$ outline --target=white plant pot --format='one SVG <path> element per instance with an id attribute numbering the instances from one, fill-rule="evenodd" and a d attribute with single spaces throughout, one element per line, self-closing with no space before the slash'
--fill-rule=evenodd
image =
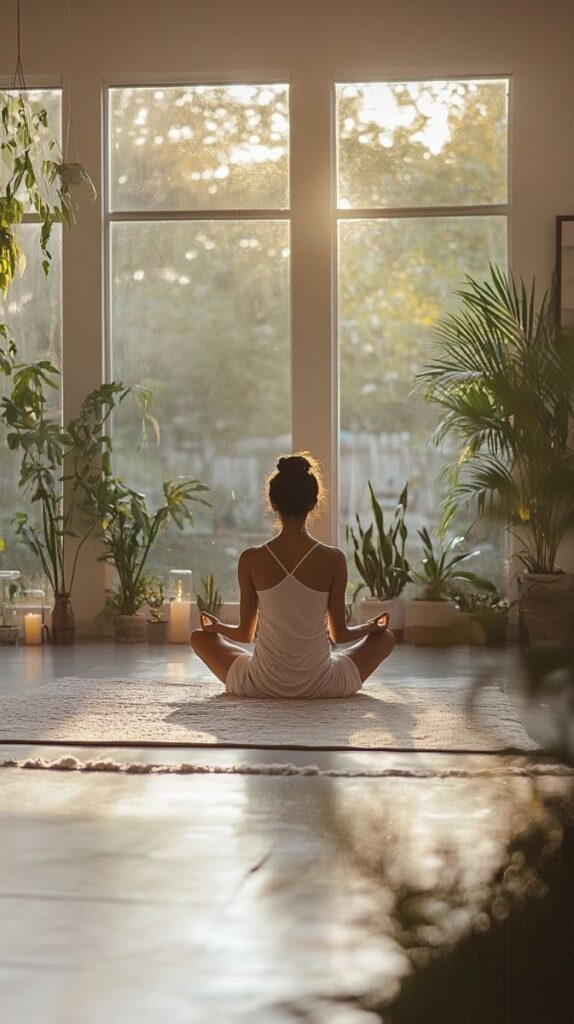
<path id="1" fill-rule="evenodd" d="M 405 601 L 400 597 L 387 600 L 381 600 L 370 597 L 361 599 L 358 606 L 358 619 L 359 623 L 364 623 L 386 612 L 390 614 L 390 621 L 389 626 L 398 641 L 402 640 L 404 633 L 405 611 Z"/>
<path id="2" fill-rule="evenodd" d="M 405 640 L 416 645 L 449 646 L 454 644 L 468 642 L 468 624 L 453 601 L 433 601 L 413 600 L 405 602 Z"/>

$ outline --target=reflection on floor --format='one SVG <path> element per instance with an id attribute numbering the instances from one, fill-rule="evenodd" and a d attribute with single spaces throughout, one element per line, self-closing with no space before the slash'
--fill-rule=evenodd
<path id="1" fill-rule="evenodd" d="M 504 774 L 505 766 L 530 764 L 527 758 L 485 756 L 281 751 L 281 759 L 324 767 L 463 767 L 468 778 L 431 779 L 240 776 L 137 776 L 3 770 L 0 776 L 1 841 L 0 846 L 0 988 L 2 1019 L 20 1024 L 196 1024 L 279 1024 L 300 1021 L 322 1024 L 414 1024 L 432 1022 L 559 1024 L 572 1020 L 571 978 L 574 974 L 574 845 L 572 780 L 559 777 L 514 778 Z M 1 692 L 22 692 L 58 676 L 177 677 L 193 675 L 193 658 L 183 649 L 120 648 L 110 644 L 79 644 L 72 650 L 0 650 Z M 545 692 L 526 702 L 517 652 L 412 650 L 399 649 L 384 675 L 389 679 L 497 681 L 507 688 L 537 739 L 554 736 L 553 705 Z M 204 750 L 200 760 L 213 764 L 278 761 L 274 751 Z M 179 750 L 99 750 L 96 756 L 177 763 Z M 44 754 L 39 746 L 18 749 L 19 756 Z M 502 771 L 486 777 L 472 773 L 485 766 Z M 0 757 L 13 756 L 14 748 L 1 746 Z M 53 758 L 68 751 L 50 748 Z"/>

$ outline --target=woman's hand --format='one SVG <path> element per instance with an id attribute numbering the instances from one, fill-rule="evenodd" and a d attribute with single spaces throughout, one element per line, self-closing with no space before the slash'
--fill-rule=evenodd
<path id="1" fill-rule="evenodd" d="M 208 612 L 202 611 L 200 615 L 200 621 L 201 627 L 205 632 L 212 633 L 218 633 L 221 623 L 217 618 Z"/>
<path id="2" fill-rule="evenodd" d="M 388 612 L 384 612 L 365 623 L 366 631 L 367 635 L 375 634 L 383 632 L 389 627 L 390 616 Z"/>

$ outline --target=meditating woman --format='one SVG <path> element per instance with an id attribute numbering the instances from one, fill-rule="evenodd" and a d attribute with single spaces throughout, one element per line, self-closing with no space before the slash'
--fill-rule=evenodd
<path id="1" fill-rule="evenodd" d="M 394 638 L 388 627 L 388 616 L 381 616 L 359 626 L 347 627 L 345 603 L 348 569 L 343 551 L 316 541 L 307 530 L 308 517 L 321 503 L 321 478 L 316 462 L 307 453 L 280 458 L 268 482 L 268 499 L 280 522 L 280 532 L 265 545 L 246 549 L 239 558 L 240 620 L 237 626 L 223 624 L 211 614 L 201 614 L 201 628 L 191 634 L 191 647 L 232 695 L 244 697 L 339 698 L 352 696 L 393 649 Z M 335 644 L 356 642 L 343 653 L 331 653 L 329 635 Z M 232 641 L 248 644 L 255 637 L 254 653 L 247 652 Z"/>

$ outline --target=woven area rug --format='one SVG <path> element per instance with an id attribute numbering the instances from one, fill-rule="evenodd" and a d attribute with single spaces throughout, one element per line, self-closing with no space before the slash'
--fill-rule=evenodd
<path id="1" fill-rule="evenodd" d="M 537 744 L 527 735 L 506 695 L 497 686 L 481 686 L 471 696 L 465 688 L 416 685 L 392 686 L 375 680 L 367 684 L 360 694 L 345 700 L 238 699 L 223 692 L 220 684 L 202 679 L 183 681 L 107 679 L 60 679 L 28 694 L 0 698 L 0 742 L 120 746 L 219 746 L 248 748 L 397 750 L 487 752 L 538 750 Z"/>

